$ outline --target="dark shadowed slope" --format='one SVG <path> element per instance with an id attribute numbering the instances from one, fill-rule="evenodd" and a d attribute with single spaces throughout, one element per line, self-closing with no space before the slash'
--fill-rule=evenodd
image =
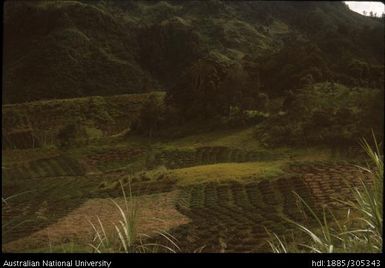
<path id="1" fill-rule="evenodd" d="M 263 63 L 262 75 L 268 79 L 262 82 L 266 88 L 279 89 L 283 85 L 274 83 L 293 73 L 281 72 L 283 59 L 289 65 L 308 67 L 309 62 L 318 69 L 311 74 L 319 80 L 334 80 L 348 84 L 358 77 L 356 73 L 369 68 L 368 75 L 362 74 L 361 80 L 374 81 L 383 74 L 383 41 L 384 25 L 380 19 L 364 17 L 349 10 L 343 3 L 335 2 L 224 2 L 212 1 L 178 1 L 156 2 L 111 1 L 107 4 L 103 1 L 36 1 L 32 2 L 10 1 L 5 3 L 4 48 L 4 102 L 13 103 L 44 99 L 76 97 L 94 95 L 113 95 L 157 89 L 168 89 L 176 83 L 184 70 L 200 58 L 208 56 L 221 63 L 234 64 L 244 57 L 255 63 Z M 294 75 L 301 76 L 304 70 L 300 68 L 293 68 Z M 293 47 L 297 47 L 301 51 L 288 53 Z M 302 54 L 313 56 L 301 61 Z"/>

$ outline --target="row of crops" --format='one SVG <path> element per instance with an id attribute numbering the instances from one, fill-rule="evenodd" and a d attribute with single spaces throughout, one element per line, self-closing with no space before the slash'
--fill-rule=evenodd
<path id="1" fill-rule="evenodd" d="M 354 166 L 346 164 L 330 163 L 296 163 L 292 167 L 292 173 L 276 179 L 257 182 L 240 183 L 235 181 L 223 183 L 206 183 L 187 186 L 182 189 L 177 204 L 177 209 L 183 214 L 189 217 L 192 221 L 188 224 L 175 228 L 171 232 L 177 239 L 181 248 L 185 251 L 192 252 L 203 246 L 202 252 L 262 252 L 271 250 L 266 243 L 267 235 L 266 229 L 277 234 L 293 234 L 293 225 L 284 220 L 283 216 L 299 222 L 307 221 L 307 226 L 314 224 L 311 217 L 306 216 L 306 212 L 294 192 L 299 194 L 316 213 L 322 213 L 322 207 L 325 203 L 333 208 L 335 200 L 331 197 L 336 195 L 340 199 L 347 199 L 351 197 L 351 187 L 344 183 L 344 178 L 354 177 L 355 183 L 363 175 Z M 323 180 L 313 180 L 317 176 Z M 319 189 L 318 183 L 322 186 Z"/>
<path id="2" fill-rule="evenodd" d="M 192 150 L 168 150 L 160 152 L 156 156 L 153 164 L 164 165 L 169 168 L 176 168 L 189 167 L 197 165 L 220 163 L 233 162 L 263 161 L 267 161 L 277 159 L 278 155 L 269 151 L 248 151 L 222 146 L 218 146 L 216 147 L 202 147 Z"/>
<path id="3" fill-rule="evenodd" d="M 67 156 L 52 157 L 54 158 L 41 159 L 13 164 L 2 168 L 2 176 L 8 178 L 9 180 L 48 177 L 73 176 L 80 176 L 85 174 L 85 170 L 79 162 L 72 158 Z"/>

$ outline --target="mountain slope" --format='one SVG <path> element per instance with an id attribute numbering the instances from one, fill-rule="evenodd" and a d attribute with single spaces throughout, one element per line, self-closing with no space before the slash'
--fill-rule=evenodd
<path id="1" fill-rule="evenodd" d="M 288 82 L 294 88 L 300 78 L 308 73 L 297 66 L 308 66 L 298 58 L 314 50 L 314 57 L 306 60 L 313 63 L 318 70 L 311 72 L 316 80 L 334 80 L 347 84 L 355 83 L 357 68 L 369 70 L 367 75 L 362 75 L 360 83 L 376 80 L 372 86 L 378 87 L 383 79 L 383 42 L 384 24 L 378 19 L 364 17 L 349 10 L 342 2 L 223 2 L 211 0 L 207 1 L 174 1 L 160 2 L 102 1 L 6 2 L 4 18 L 4 77 L 3 103 L 15 103 L 42 99 L 65 98 L 98 95 L 109 95 L 139 92 L 156 89 L 168 89 L 176 84 L 183 72 L 197 60 L 207 56 L 230 65 L 240 62 L 242 58 L 262 65 L 261 71 L 267 79 L 262 81 L 265 90 L 275 90 L 286 86 L 273 82 L 289 75 L 281 72 L 282 67 L 295 66 L 292 75 L 300 77 Z M 300 47 L 298 54 L 290 51 L 291 47 Z"/>

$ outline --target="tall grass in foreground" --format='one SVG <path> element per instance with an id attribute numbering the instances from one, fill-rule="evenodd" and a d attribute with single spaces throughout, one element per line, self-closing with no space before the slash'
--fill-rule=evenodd
<path id="1" fill-rule="evenodd" d="M 33 219 L 21 219 L 17 218 L 13 217 L 15 218 L 10 219 L 5 223 L 2 217 L 2 234 L 8 234 L 10 233 L 17 228 L 22 225 L 29 222 L 33 222 Z M 23 192 L 6 197 L 2 197 L 2 213 L 9 206 L 10 200 L 11 200 L 22 195 L 33 192 L 34 191 L 26 191 L 24 192 Z"/>
<path id="2" fill-rule="evenodd" d="M 383 156 L 380 151 L 380 148 L 374 136 L 374 148 L 371 147 L 366 140 L 362 140 L 362 146 L 374 167 L 370 168 L 359 167 L 366 173 L 367 178 L 371 180 L 370 184 L 360 178 L 360 187 L 352 187 L 353 197 L 352 201 L 339 201 L 347 206 L 346 219 L 337 218 L 332 211 L 323 208 L 323 215 L 319 217 L 301 197 L 295 193 L 299 199 L 316 223 L 315 227 L 309 227 L 286 218 L 286 220 L 294 225 L 294 230 L 298 231 L 304 235 L 303 239 L 291 239 L 289 243 L 285 237 L 279 237 L 274 233 L 267 232 L 271 238 L 267 241 L 274 253 L 303 252 L 330 253 L 336 252 L 347 253 L 374 253 L 382 252 L 383 243 L 382 239 L 383 229 Z"/>
<path id="3" fill-rule="evenodd" d="M 94 231 L 94 236 L 93 243 L 89 244 L 96 253 L 114 252 L 135 253 L 154 253 L 160 251 L 174 253 L 181 250 L 176 243 L 174 237 L 170 234 L 164 231 L 157 231 L 156 234 L 163 238 L 170 246 L 157 243 L 145 243 L 144 240 L 151 237 L 145 234 L 140 234 L 137 232 L 138 214 L 138 206 L 137 202 L 132 195 L 130 183 L 129 184 L 129 196 L 126 195 L 122 182 L 120 182 L 123 194 L 124 202 L 124 207 L 120 206 L 117 202 L 112 199 L 111 200 L 114 204 L 119 212 L 120 220 L 114 224 L 115 233 L 108 233 L 105 228 L 99 217 L 97 217 L 98 224 L 96 225 L 89 221 Z"/>

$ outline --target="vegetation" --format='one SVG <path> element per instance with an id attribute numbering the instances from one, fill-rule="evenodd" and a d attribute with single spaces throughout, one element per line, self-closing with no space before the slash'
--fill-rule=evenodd
<path id="1" fill-rule="evenodd" d="M 384 137 L 384 97 L 383 18 L 362 16 L 350 10 L 343 2 L 207 1 L 6 1 L 4 16 L 4 84 L 2 112 L 2 195 L 2 252 L 263 252 L 280 251 L 349 252 L 381 251 L 383 163 L 377 142 L 363 144 L 374 163 L 366 169 L 359 168 L 366 160 L 357 143 L 357 136 L 368 140 L 372 134 L 382 141 Z"/>
<path id="2" fill-rule="evenodd" d="M 373 168 L 362 168 L 366 173 L 365 178 L 361 180 L 361 185 L 353 189 L 354 199 L 348 202 L 339 200 L 347 206 L 347 218 L 343 221 L 335 216 L 335 213 L 327 209 L 323 211 L 321 219 L 306 202 L 297 194 L 298 197 L 304 205 L 305 209 L 316 222 L 316 226 L 307 226 L 289 219 L 286 219 L 299 230 L 305 234 L 305 239 L 298 238 L 288 243 L 285 238 L 281 238 L 274 234 L 269 233 L 271 237 L 269 243 L 273 251 L 277 253 L 300 252 L 332 253 L 335 252 L 344 253 L 361 252 L 382 252 L 383 242 L 382 238 L 383 230 L 383 156 L 375 139 L 373 148 L 364 140 L 362 145 L 371 161 Z M 373 180 L 369 185 L 368 180 Z"/>
<path id="3" fill-rule="evenodd" d="M 276 177 L 283 174 L 281 167 L 284 163 L 276 162 L 260 162 L 256 163 L 235 163 L 210 165 L 178 169 L 171 173 L 178 178 L 178 183 L 184 185 L 215 181 L 216 182 L 229 181 L 244 180 L 245 177 L 252 177 L 254 180 L 258 178 L 263 179 Z"/>
<path id="4" fill-rule="evenodd" d="M 339 84 L 331 83 L 320 83 L 311 85 L 296 91 L 295 98 L 288 96 L 285 105 L 288 106 L 285 113 L 277 114 L 271 116 L 256 128 L 256 136 L 268 145 L 287 144 L 310 146 L 308 145 L 327 144 L 334 146 L 345 147 L 355 145 L 357 136 L 371 137 L 370 129 L 372 129 L 378 137 L 383 138 L 383 121 L 381 115 L 384 108 L 382 100 L 384 91 L 375 89 L 357 88 L 352 89 Z"/>
<path id="5" fill-rule="evenodd" d="M 241 64 L 254 83 L 250 86 L 259 88 L 270 97 L 282 95 L 288 90 L 297 88 L 307 81 L 321 82 L 332 81 L 350 86 L 379 87 L 383 84 L 383 37 L 384 26 L 380 19 L 365 17 L 352 12 L 342 3 L 312 3 L 305 6 L 292 2 L 282 4 L 269 2 L 263 3 L 244 2 L 240 3 L 224 3 L 216 1 L 207 1 L 203 3 L 165 2 L 132 2 L 125 4 L 120 1 L 53 1 L 11 2 L 5 4 L 5 39 L 4 46 L 5 85 L 8 89 L 4 94 L 4 103 L 17 103 L 34 100 L 131 93 L 159 89 L 170 89 L 186 82 L 182 72 L 198 68 L 208 56 L 215 63 L 231 69 L 233 73 Z M 207 92 L 218 98 L 228 99 L 219 92 Z M 220 69 L 216 70 L 212 75 L 220 75 Z M 221 109 L 221 102 L 213 110 Z M 242 76 L 236 79 L 243 84 Z M 214 87 L 218 86 L 214 78 Z M 191 91 L 188 87 L 183 90 Z M 204 83 L 209 83 L 211 78 Z"/>
<path id="6" fill-rule="evenodd" d="M 3 105 L 2 115 L 4 148 L 21 149 L 44 147 L 57 147 L 79 143 L 86 144 L 92 140 L 97 139 L 126 131 L 136 122 L 142 108 L 142 104 L 151 96 L 156 96 L 157 99 L 161 99 L 165 96 L 163 92 L 151 92 L 153 93 L 120 95 L 107 97 L 89 97 L 70 99 L 62 99 L 32 102 L 25 104 Z"/>
<path id="7" fill-rule="evenodd" d="M 159 249 L 166 249 L 167 251 L 175 253 L 175 250 L 180 250 L 176 243 L 172 240 L 172 236 L 167 233 L 157 232 L 173 245 L 174 249 L 161 244 L 153 243 L 144 243 L 142 239 L 148 235 L 138 234 L 136 229 L 137 227 L 137 219 L 138 207 L 135 200 L 132 195 L 131 186 L 129 188 L 129 194 L 127 197 L 122 183 L 120 183 L 124 199 L 124 206 L 123 208 L 113 200 L 111 200 L 119 211 L 121 218 L 118 223 L 114 225 L 118 240 L 113 240 L 117 238 L 106 232 L 104 226 L 99 217 L 97 217 L 98 223 L 98 229 L 91 221 L 90 223 L 95 233 L 93 243 L 89 245 L 98 253 L 114 252 L 135 253 L 155 253 L 159 251 Z"/>
<path id="8" fill-rule="evenodd" d="M 154 133 L 157 134 L 164 120 L 164 110 L 163 106 L 162 101 L 158 99 L 155 95 L 150 95 L 148 99 L 143 104 L 138 117 L 137 122 L 136 130 L 146 136 L 151 139 L 153 137 Z"/>

